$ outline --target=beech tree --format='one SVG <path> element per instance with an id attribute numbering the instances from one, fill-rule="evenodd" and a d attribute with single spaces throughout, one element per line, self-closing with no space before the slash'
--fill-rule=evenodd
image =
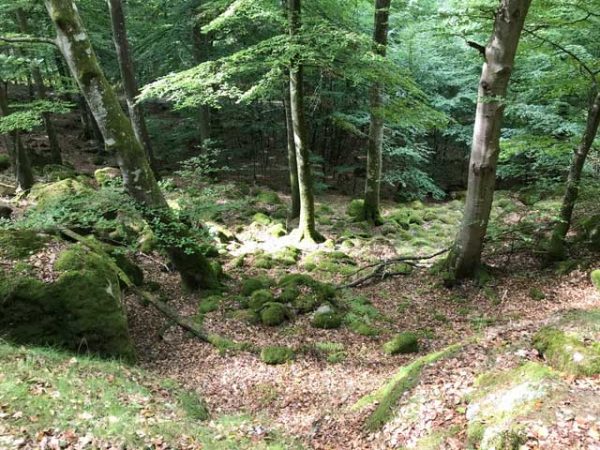
<path id="1" fill-rule="evenodd" d="M 480 49 L 485 59 L 479 84 L 476 114 L 469 167 L 468 187 L 463 220 L 456 239 L 447 261 L 450 278 L 463 278 L 472 276 L 479 270 L 483 245 L 487 229 L 493 200 L 496 177 L 496 168 L 500 150 L 500 136 L 505 105 L 505 100 L 518 46 L 531 0 L 501 0 L 495 15 L 494 28 L 492 35 L 486 47 Z"/>
<path id="2" fill-rule="evenodd" d="M 142 211 L 149 222 L 159 234 L 166 234 L 163 247 L 181 276 L 184 284 L 190 288 L 207 287 L 215 287 L 216 281 L 212 268 L 202 253 L 194 246 L 181 244 L 189 240 L 189 228 L 175 219 L 158 185 L 145 152 L 137 138 L 131 123 L 125 115 L 113 90 L 100 67 L 87 33 L 74 3 L 70 0 L 45 0 L 44 3 L 57 32 L 56 42 L 93 114 L 103 136 L 108 151 L 116 154 L 121 171 L 124 185 L 127 191 L 142 207 Z"/>
<path id="3" fill-rule="evenodd" d="M 371 88 L 370 97 L 370 124 L 367 155 L 367 164 L 364 203 L 364 219 L 377 225 L 382 223 L 380 212 L 380 199 L 382 168 L 382 153 L 384 126 L 384 121 L 382 108 L 384 103 L 384 93 L 380 82 L 376 81 Z M 389 12 L 391 0 L 375 0 L 374 31 L 373 38 L 374 52 L 381 56 L 386 56 L 387 39 L 389 24 Z"/>

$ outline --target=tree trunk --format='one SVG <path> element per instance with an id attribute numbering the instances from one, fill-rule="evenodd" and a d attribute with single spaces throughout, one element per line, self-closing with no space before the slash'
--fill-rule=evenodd
<path id="1" fill-rule="evenodd" d="M 152 171 L 145 152 L 135 135 L 132 125 L 122 110 L 117 97 L 100 67 L 80 17 L 72 0 L 43 0 L 57 31 L 56 41 L 96 120 L 104 139 L 107 149 L 115 153 L 121 170 L 124 185 L 127 191 L 142 207 L 143 214 L 161 241 L 162 246 L 179 272 L 185 285 L 190 288 L 207 287 L 215 287 L 217 283 L 214 273 L 209 263 L 195 246 L 184 248 L 183 243 L 191 239 L 189 229 L 174 217 L 164 198 Z"/>
<path id="2" fill-rule="evenodd" d="M 384 122 L 382 109 L 384 105 L 384 94 L 382 85 L 376 81 L 371 88 L 370 97 L 370 114 L 371 114 L 367 155 L 367 165 L 364 204 L 364 219 L 376 225 L 380 225 L 383 223 L 380 212 L 380 198 L 382 167 L 382 151 L 384 127 Z M 374 33 L 373 38 L 374 52 L 381 56 L 386 56 L 389 21 L 389 12 L 391 0 L 375 0 Z"/>
<path id="3" fill-rule="evenodd" d="M 296 155 L 296 149 L 294 139 L 293 128 L 290 104 L 289 85 L 284 90 L 284 105 L 286 120 L 287 148 L 288 161 L 291 193 L 291 207 L 289 213 L 288 219 L 292 220 L 300 217 L 300 196 L 298 178 L 298 171 Z"/>
<path id="4" fill-rule="evenodd" d="M 122 0 L 108 0 L 108 4 L 110 12 L 113 38 L 120 70 L 127 105 L 129 114 L 135 135 L 138 140 L 144 149 L 152 167 L 156 168 L 151 142 L 146 123 L 142 106 L 136 102 L 136 98 L 139 94 L 135 73 L 133 61 L 130 52 L 127 34 Z"/>
<path id="5" fill-rule="evenodd" d="M 303 69 L 302 64 L 295 60 L 291 63 L 290 74 L 290 106 L 293 132 L 296 151 L 300 204 L 299 226 L 295 233 L 299 241 L 320 242 L 325 239 L 316 231 L 313 186 L 309 156 L 310 151 L 307 145 L 307 128 L 304 114 L 303 89 Z M 288 0 L 289 28 L 290 39 L 294 40 L 299 32 L 301 24 L 301 0 Z"/>
<path id="6" fill-rule="evenodd" d="M 500 149 L 499 144 L 506 95 L 522 30 L 531 0 L 501 0 L 495 18 L 493 34 L 485 49 L 485 60 L 479 85 L 478 99 L 470 161 L 467 195 L 462 225 L 447 261 L 451 279 L 457 279 L 474 276 L 479 269 L 483 244 L 487 229 L 494 193 L 497 163 Z"/>
<path id="7" fill-rule="evenodd" d="M 565 258 L 565 239 L 571 225 L 571 221 L 574 208 L 579 192 L 579 185 L 584 165 L 590 150 L 596 137 L 600 123 L 600 94 L 595 87 L 594 90 L 593 99 L 590 103 L 585 131 L 580 144 L 574 153 L 567 182 L 566 188 L 560 213 L 559 221 L 554 230 L 549 247 L 549 251 L 548 255 L 551 260 L 559 260 Z"/>
<path id="8" fill-rule="evenodd" d="M 210 36 L 202 32 L 200 23 L 195 23 L 192 31 L 193 51 L 194 59 L 197 64 L 201 64 L 209 60 L 210 56 L 210 47 L 212 46 L 212 42 Z M 210 123 L 211 119 L 211 110 L 209 106 L 205 105 L 201 105 L 199 109 L 198 120 L 198 129 L 202 147 L 204 143 L 211 138 L 211 127 Z"/>
<path id="9" fill-rule="evenodd" d="M 8 150 L 12 161 L 14 173 L 17 183 L 17 189 L 23 191 L 29 191 L 33 185 L 34 181 L 29 153 L 23 144 L 18 131 L 14 131 L 10 133 Z M 0 86 L 0 116 L 8 116 L 10 112 L 8 101 L 7 93 L 4 86 Z"/>
<path id="10" fill-rule="evenodd" d="M 43 113 L 42 115 L 49 143 L 51 159 L 54 164 L 62 164 L 62 160 L 61 151 L 56 131 L 51 118 L 50 113 Z M 48 96 L 44 83 L 43 77 L 38 65 L 33 61 L 30 66 L 31 68 L 31 75 L 33 80 L 33 84 L 37 98 L 41 100 L 46 100 Z M 20 7 L 16 12 L 17 20 L 20 31 L 27 36 L 30 32 L 27 20 L 27 15 Z"/>

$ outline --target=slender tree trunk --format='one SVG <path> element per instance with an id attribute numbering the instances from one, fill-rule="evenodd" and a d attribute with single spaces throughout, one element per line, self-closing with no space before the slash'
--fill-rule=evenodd
<path id="1" fill-rule="evenodd" d="M 62 159 L 60 146 L 55 128 L 52 121 L 50 113 L 43 113 L 42 116 L 48 138 L 52 163 L 62 164 Z M 46 100 L 48 97 L 42 74 L 38 65 L 33 61 L 30 66 L 31 68 L 31 75 L 37 98 L 41 100 Z M 18 25 L 21 33 L 28 35 L 30 32 L 27 19 L 27 14 L 20 8 L 16 11 Z"/>
<path id="2" fill-rule="evenodd" d="M 501 0 L 496 14 L 493 34 L 485 49 L 485 60 L 479 85 L 478 99 L 472 146 L 469 170 L 468 188 L 463 220 L 453 248 L 447 260 L 451 280 L 474 276 L 480 267 L 481 254 L 492 205 L 495 185 L 497 163 L 500 149 L 499 145 L 506 95 L 522 30 L 532 0 Z"/>
<path id="3" fill-rule="evenodd" d="M 290 72 L 290 106 L 293 132 L 296 151 L 300 204 L 299 226 L 295 233 L 298 241 L 319 242 L 325 240 L 316 230 L 313 186 L 309 156 L 310 151 L 307 145 L 307 130 L 304 112 L 303 87 L 303 65 L 297 61 L 292 61 Z M 288 0 L 289 26 L 289 33 L 292 40 L 298 35 L 301 25 L 301 0 Z"/>
<path id="4" fill-rule="evenodd" d="M 567 182 L 566 188 L 560 213 L 559 221 L 554 230 L 549 247 L 549 258 L 553 260 L 565 259 L 565 240 L 571 225 L 572 215 L 579 192 L 579 186 L 584 165 L 597 134 L 600 123 L 600 94 L 595 86 L 588 112 L 587 121 L 585 131 L 580 144 L 574 153 Z"/>
<path id="5" fill-rule="evenodd" d="M 201 31 L 202 23 L 195 23 L 192 31 L 193 51 L 194 59 L 197 64 L 201 64 L 209 60 L 210 56 L 210 49 L 212 45 L 211 37 Z M 211 138 L 211 110 L 209 106 L 205 105 L 201 105 L 198 112 L 198 129 L 202 147 L 204 143 Z"/>
<path id="6" fill-rule="evenodd" d="M 135 73 L 134 66 L 130 51 L 126 28 L 125 18 L 122 0 L 108 0 L 108 4 L 110 12 L 114 44 L 115 46 L 129 114 L 136 137 L 144 149 L 151 164 L 151 167 L 156 168 L 151 142 L 146 123 L 142 106 L 136 102 L 136 98 L 139 94 Z"/>
<path id="7" fill-rule="evenodd" d="M 383 224 L 380 212 L 380 198 L 382 167 L 382 153 L 384 126 L 384 122 L 382 109 L 384 105 L 384 94 L 382 84 L 376 81 L 371 88 L 370 97 L 370 111 L 371 115 L 367 156 L 367 164 L 364 206 L 364 219 L 377 225 Z M 374 52 L 381 56 L 386 56 L 389 21 L 389 12 L 391 0 L 375 0 L 374 33 L 373 38 Z"/>
<path id="8" fill-rule="evenodd" d="M 288 219 L 292 220 L 300 217 L 300 196 L 298 178 L 298 170 L 297 163 L 292 120 L 290 104 L 289 85 L 284 90 L 284 105 L 286 120 L 287 150 L 291 193 L 291 206 Z"/>
<path id="9" fill-rule="evenodd" d="M 25 191 L 29 191 L 33 185 L 34 179 L 28 150 L 23 144 L 18 131 L 13 131 L 8 139 L 9 143 L 9 152 L 12 162 L 18 190 Z M 8 101 L 7 93 L 4 86 L 0 86 L 0 116 L 8 116 L 10 112 Z"/>
<path id="10" fill-rule="evenodd" d="M 115 152 L 121 171 L 124 185 L 127 191 L 142 207 L 143 214 L 161 240 L 162 245 L 180 274 L 185 285 L 190 288 L 207 287 L 215 287 L 217 283 L 214 273 L 209 263 L 194 245 L 184 247 L 181 243 L 191 239 L 188 228 L 174 217 L 164 198 L 152 171 L 146 154 L 136 136 L 131 123 L 121 108 L 118 99 L 98 63 L 95 53 L 74 3 L 70 0 L 43 0 L 57 31 L 56 41 L 94 116 L 103 136 L 107 150 Z"/>

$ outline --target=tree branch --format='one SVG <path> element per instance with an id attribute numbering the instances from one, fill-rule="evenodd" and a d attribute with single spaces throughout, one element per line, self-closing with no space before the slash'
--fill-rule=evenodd
<path id="1" fill-rule="evenodd" d="M 43 44 L 56 46 L 57 44 L 54 39 L 38 37 L 27 36 L 9 37 L 4 36 L 0 36 L 0 41 L 8 43 L 13 43 L 36 44 Z"/>
<path id="2" fill-rule="evenodd" d="M 466 39 L 466 44 L 470 47 L 475 49 L 485 58 L 486 47 L 480 44 L 473 41 L 467 40 Z"/>

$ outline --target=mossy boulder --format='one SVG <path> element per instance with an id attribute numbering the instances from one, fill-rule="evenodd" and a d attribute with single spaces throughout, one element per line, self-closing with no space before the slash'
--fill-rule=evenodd
<path id="1" fill-rule="evenodd" d="M 40 345 L 56 345 L 80 352 L 89 352 L 107 356 L 113 356 L 133 359 L 134 351 L 128 334 L 127 320 L 123 306 L 119 281 L 111 263 L 104 257 L 88 251 L 78 244 L 71 247 L 61 254 L 54 267 L 61 274 L 54 283 L 44 283 L 31 277 L 15 276 L 0 276 L 0 296 L 3 300 L 0 304 L 0 333 L 9 339 L 21 343 Z"/>
<path id="2" fill-rule="evenodd" d="M 287 307 L 283 304 L 274 302 L 270 302 L 265 304 L 260 311 L 260 317 L 263 324 L 269 326 L 277 326 L 283 324 L 286 320 L 291 319 L 291 313 Z"/>
<path id="3" fill-rule="evenodd" d="M 356 270 L 356 263 L 350 256 L 343 252 L 339 251 L 320 251 L 313 252 L 307 255 L 302 262 L 304 268 L 309 271 L 317 270 L 333 274 L 350 275 Z"/>
<path id="4" fill-rule="evenodd" d="M 0 229 L 0 256 L 12 259 L 22 259 L 26 258 L 42 249 L 49 240 L 49 237 L 33 230 L 23 229 Z"/>
<path id="5" fill-rule="evenodd" d="M 42 207 L 52 200 L 61 197 L 72 196 L 78 194 L 89 193 L 93 191 L 91 187 L 82 181 L 70 178 L 68 178 L 56 182 L 40 184 L 35 184 L 32 188 L 28 196 L 29 199 L 36 203 L 38 207 Z"/>
<path id="6" fill-rule="evenodd" d="M 301 254 L 301 250 L 295 247 L 289 246 L 282 249 L 273 255 L 276 262 L 286 265 L 290 266 L 296 264 Z"/>
<path id="7" fill-rule="evenodd" d="M 260 315 L 256 311 L 248 309 L 240 309 L 242 310 L 237 310 L 232 313 L 232 317 L 237 320 L 247 323 L 251 325 L 256 325 L 261 322 Z"/>
<path id="8" fill-rule="evenodd" d="M 255 257 L 253 266 L 260 269 L 265 269 L 267 270 L 273 268 L 275 264 L 275 262 L 271 256 L 265 253 L 260 253 Z"/>
<path id="9" fill-rule="evenodd" d="M 9 156 L 5 154 L 0 154 L 0 171 L 4 171 L 10 168 L 11 166 L 11 161 Z"/>
<path id="10" fill-rule="evenodd" d="M 275 223 L 269 227 L 268 232 L 272 237 L 281 237 L 286 235 L 287 233 L 285 225 L 281 223 Z"/>
<path id="11" fill-rule="evenodd" d="M 256 201 L 262 203 L 266 205 L 278 205 L 282 203 L 282 202 L 277 192 L 262 190 L 257 193 L 255 197 Z"/>
<path id="12" fill-rule="evenodd" d="M 115 180 L 119 179 L 121 177 L 121 173 L 118 168 L 108 167 L 97 169 L 94 173 L 94 178 L 99 186 L 104 186 Z"/>
<path id="13" fill-rule="evenodd" d="M 600 269 L 592 271 L 592 272 L 590 276 L 592 283 L 600 293 Z"/>
<path id="14" fill-rule="evenodd" d="M 323 329 L 335 329 L 340 327 L 343 321 L 343 317 L 329 305 L 321 305 L 315 312 L 312 319 L 311 323 L 313 327 Z"/>
<path id="15" fill-rule="evenodd" d="M 266 226 L 270 225 L 271 221 L 270 217 L 265 214 L 261 212 L 257 212 L 259 213 L 255 213 L 252 217 L 254 225 L 255 224 Z"/>
<path id="16" fill-rule="evenodd" d="M 210 295 L 201 299 L 198 305 L 198 314 L 205 314 L 218 310 L 219 306 L 223 299 L 223 297 L 219 295 Z"/>
<path id="17" fill-rule="evenodd" d="M 350 216 L 353 220 L 358 221 L 364 220 L 365 216 L 364 207 L 364 199 L 353 199 L 348 206 L 347 211 L 348 216 Z"/>
<path id="18" fill-rule="evenodd" d="M 248 305 L 250 309 L 255 310 L 259 310 L 266 304 L 274 301 L 274 297 L 272 293 L 267 289 L 260 289 L 253 292 L 251 295 Z"/>
<path id="19" fill-rule="evenodd" d="M 245 296 L 250 296 L 254 292 L 261 289 L 267 289 L 271 285 L 271 281 L 268 277 L 264 276 L 254 277 L 245 279 L 242 284 L 241 290 L 241 294 Z"/>
<path id="20" fill-rule="evenodd" d="M 280 301 L 286 303 L 291 302 L 295 310 L 300 313 L 307 313 L 315 310 L 321 304 L 326 301 L 333 301 L 336 296 L 336 290 L 332 285 L 320 282 L 305 274 L 296 274 L 284 275 L 278 282 L 278 286 L 282 289 L 280 297 Z"/>
<path id="21" fill-rule="evenodd" d="M 402 354 L 415 353 L 419 351 L 419 347 L 417 335 L 411 332 L 403 332 L 394 337 L 393 339 L 385 343 L 383 347 L 384 352 L 390 355 Z"/>
<path id="22" fill-rule="evenodd" d="M 270 346 L 262 349 L 260 354 L 260 358 L 263 362 L 267 364 L 274 365 L 283 364 L 289 361 L 294 359 L 295 355 L 294 351 L 288 347 L 276 346 Z"/>

